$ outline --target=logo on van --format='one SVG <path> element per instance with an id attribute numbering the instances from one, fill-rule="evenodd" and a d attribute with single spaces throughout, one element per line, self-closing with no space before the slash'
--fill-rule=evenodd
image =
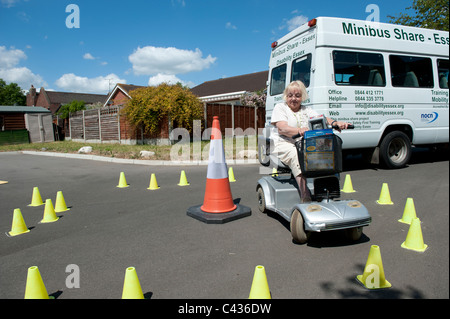
<path id="1" fill-rule="evenodd" d="M 431 113 L 427 113 L 421 114 L 421 121 L 426 123 L 427 124 L 431 123 L 437 120 L 438 116 L 439 116 L 437 112 L 433 112 Z"/>

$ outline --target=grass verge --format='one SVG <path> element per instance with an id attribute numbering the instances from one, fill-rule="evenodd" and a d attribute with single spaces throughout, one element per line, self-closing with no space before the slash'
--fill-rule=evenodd
<path id="1" fill-rule="evenodd" d="M 187 146 L 179 143 L 172 145 L 136 145 L 108 144 L 88 143 L 69 141 L 58 141 L 54 142 L 6 145 L 0 145 L 0 152 L 29 151 L 42 151 L 64 153 L 78 153 L 79 149 L 84 146 L 92 146 L 92 155 L 120 158 L 135 159 L 168 160 L 174 159 L 175 157 L 193 160 L 208 160 L 210 141 L 201 141 L 201 143 L 190 143 L 188 151 Z M 256 151 L 256 137 L 251 136 L 249 137 L 225 138 L 223 141 L 224 148 L 227 159 L 234 159 L 239 158 L 238 155 L 242 150 Z M 156 153 L 150 158 L 143 158 L 139 155 L 141 151 L 150 151 Z"/>

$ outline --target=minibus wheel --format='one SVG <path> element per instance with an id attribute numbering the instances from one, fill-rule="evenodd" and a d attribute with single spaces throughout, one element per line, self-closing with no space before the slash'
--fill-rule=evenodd
<path id="1" fill-rule="evenodd" d="M 387 134 L 383 139 L 380 145 L 380 157 L 382 161 L 387 168 L 394 169 L 401 168 L 405 166 L 409 162 L 411 155 L 411 143 L 409 137 L 405 133 L 398 131 L 394 131 Z"/>

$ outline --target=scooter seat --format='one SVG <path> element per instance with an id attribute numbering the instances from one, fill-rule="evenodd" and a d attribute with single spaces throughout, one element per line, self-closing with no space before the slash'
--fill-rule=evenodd
<path id="1" fill-rule="evenodd" d="M 276 169 L 278 173 L 291 173 L 291 169 L 279 159 L 276 155 L 272 154 L 269 155 L 270 160 L 270 164 L 269 166 Z"/>

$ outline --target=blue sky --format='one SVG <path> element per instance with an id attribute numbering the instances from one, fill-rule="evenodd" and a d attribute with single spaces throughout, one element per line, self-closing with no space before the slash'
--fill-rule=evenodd
<path id="1" fill-rule="evenodd" d="M 365 20 L 372 12 L 366 12 L 366 7 L 371 4 L 378 5 L 380 22 L 388 22 L 387 15 L 397 15 L 412 4 L 412 0 L 347 1 L 229 0 L 161 0 L 155 1 L 75 0 L 0 0 L 0 75 L 7 83 L 14 82 L 27 92 L 32 83 L 38 89 L 43 86 L 47 90 L 106 94 L 117 83 L 141 85 L 156 85 L 162 82 L 179 82 L 192 87 L 211 80 L 267 70 L 271 43 L 284 35 L 291 29 L 313 18 L 320 16 L 344 17 Z M 77 24 L 75 16 L 79 16 L 79 26 L 68 28 Z M 72 9 L 71 4 L 77 5 L 78 13 Z"/>

